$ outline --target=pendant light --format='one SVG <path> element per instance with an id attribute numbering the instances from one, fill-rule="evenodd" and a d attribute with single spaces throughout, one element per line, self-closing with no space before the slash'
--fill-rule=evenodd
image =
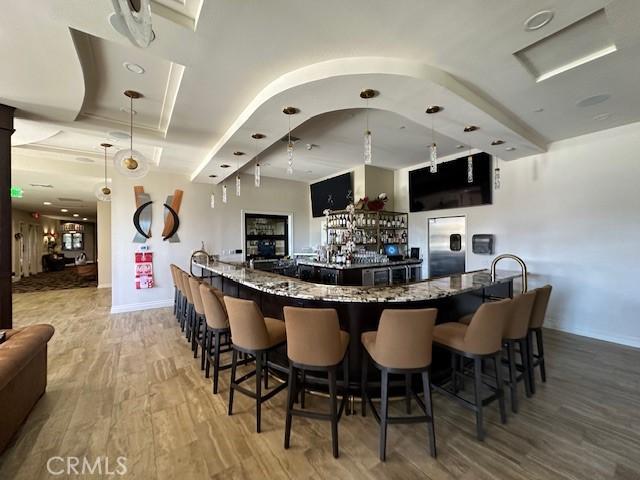
<path id="1" fill-rule="evenodd" d="M 113 146 L 112 144 L 106 143 L 102 143 L 101 145 L 104 149 L 104 184 L 97 187 L 96 192 L 96 196 L 99 201 L 107 202 L 111 202 L 111 195 L 112 191 L 108 184 L 107 173 L 107 149 Z"/>
<path id="2" fill-rule="evenodd" d="M 239 166 L 239 160 L 236 160 L 236 169 L 235 188 L 235 192 L 236 196 L 240 197 L 241 195 L 241 180 Z M 234 156 L 238 157 L 244 155 L 244 152 L 239 151 L 235 151 L 237 152 L 234 152 Z"/>
<path id="3" fill-rule="evenodd" d="M 215 207 L 215 184 L 214 182 L 213 187 L 214 187 L 210 195 L 210 208 L 214 209 Z M 209 178 L 213 178 L 212 179 L 217 177 L 217 175 L 209 175 Z"/>
<path id="4" fill-rule="evenodd" d="M 473 157 L 471 154 L 471 150 L 470 148 L 469 153 L 467 160 L 467 183 L 472 184 L 474 180 L 473 173 Z"/>
<path id="5" fill-rule="evenodd" d="M 360 92 L 360 97 L 366 101 L 365 123 L 364 140 L 364 150 L 363 152 L 364 164 L 369 165 L 372 163 L 372 136 L 371 132 L 369 128 L 369 99 L 373 98 L 378 95 L 378 92 L 372 89 L 367 89 Z"/>
<path id="6" fill-rule="evenodd" d="M 222 202 L 226 204 L 228 199 L 227 196 L 227 188 L 226 184 L 223 184 L 222 191 Z"/>
<path id="7" fill-rule="evenodd" d="M 257 162 L 254 169 L 254 181 L 255 187 L 260 187 L 261 183 L 261 169 L 259 161 L 257 161 Z"/>
<path id="8" fill-rule="evenodd" d="M 114 158 L 114 164 L 119 173 L 131 178 L 142 178 L 149 172 L 149 161 L 138 151 L 133 149 L 133 117 L 134 113 L 133 104 L 133 100 L 143 97 L 139 92 L 128 90 L 123 93 L 130 99 L 130 148 L 121 150 L 117 152 Z"/>
<path id="9" fill-rule="evenodd" d="M 501 188 L 501 184 L 500 169 L 498 165 L 498 158 L 494 156 L 495 166 L 496 166 L 494 170 L 494 188 L 495 190 L 499 190 Z"/>
<path id="10" fill-rule="evenodd" d="M 430 173 L 437 173 L 437 162 L 438 158 L 437 151 L 437 145 L 435 141 L 434 128 L 433 116 L 431 119 L 431 132 L 432 142 L 430 148 Z M 435 105 L 427 107 L 426 113 L 432 115 L 438 113 L 443 109 L 439 106 Z"/>
<path id="11" fill-rule="evenodd" d="M 287 154 L 288 159 L 287 168 L 287 175 L 293 175 L 293 155 L 294 145 L 291 139 L 291 115 L 297 114 L 300 111 L 294 107 L 287 107 L 283 109 L 283 113 L 288 116 L 288 131 Z"/>

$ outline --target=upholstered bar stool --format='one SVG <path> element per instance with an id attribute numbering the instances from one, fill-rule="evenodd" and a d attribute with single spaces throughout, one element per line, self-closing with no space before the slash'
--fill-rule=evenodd
<path id="1" fill-rule="evenodd" d="M 170 271 L 172 278 L 174 289 L 173 313 L 178 319 L 179 296 L 180 292 L 177 283 L 177 266 L 173 264 L 170 264 Z"/>
<path id="2" fill-rule="evenodd" d="M 204 340 L 203 358 L 205 362 L 205 377 L 209 378 L 210 367 L 213 363 L 213 393 L 218 394 L 218 387 L 219 371 L 231 368 L 232 364 L 220 365 L 220 354 L 231 351 L 230 340 L 231 332 L 222 293 L 206 284 L 202 283 L 199 287 L 205 314 L 206 321 L 203 334 Z"/>
<path id="3" fill-rule="evenodd" d="M 184 330 L 184 318 L 186 307 L 187 301 L 183 286 L 183 278 L 182 271 L 179 267 L 175 266 L 174 270 L 175 274 L 175 278 L 176 286 L 178 290 L 178 303 L 176 311 L 177 320 L 182 330 Z"/>
<path id="4" fill-rule="evenodd" d="M 544 350 L 542 329 L 552 289 L 552 285 L 546 285 L 535 290 L 536 296 L 535 302 L 533 306 L 527 339 L 529 362 L 530 381 L 532 393 L 535 393 L 535 368 L 539 367 L 542 382 L 546 382 L 546 372 L 544 356 Z M 534 353 L 533 344 L 533 339 L 534 333 L 536 338 L 537 353 Z"/>
<path id="5" fill-rule="evenodd" d="M 191 342 L 191 334 L 193 326 L 193 322 L 195 317 L 195 313 L 192 294 L 189 279 L 190 279 L 190 275 L 183 271 L 182 274 L 182 284 L 184 292 L 186 299 L 186 303 L 184 315 L 183 319 L 185 326 L 185 335 L 188 341 Z"/>
<path id="6" fill-rule="evenodd" d="M 205 312 L 200 291 L 201 281 L 195 277 L 189 276 L 189 285 L 191 294 L 193 301 L 193 308 L 194 312 L 191 336 L 191 346 L 194 353 L 194 358 L 197 358 L 199 345 L 201 347 L 203 354 L 201 360 L 201 370 L 204 370 L 204 353 L 205 349 L 203 329 L 203 324 L 205 324 Z"/>
<path id="7" fill-rule="evenodd" d="M 363 347 L 361 397 L 362 395 L 362 415 L 366 417 L 366 405 L 368 401 L 376 419 L 380 424 L 379 456 L 381 461 L 386 461 L 386 447 L 387 425 L 395 423 L 409 423 L 426 422 L 428 426 L 430 455 L 436 458 L 436 445 L 429 370 L 432 358 L 432 341 L 437 309 L 430 309 L 398 310 L 385 309 L 382 313 L 377 332 L 366 332 L 361 335 Z M 415 394 L 415 400 L 426 415 L 409 417 L 388 417 L 389 374 L 401 374 L 410 386 L 412 374 L 420 374 L 422 379 L 424 402 Z M 381 390 L 380 415 L 376 410 L 367 394 L 367 367 L 370 360 L 381 372 Z"/>
<path id="8" fill-rule="evenodd" d="M 233 412 L 233 397 L 236 390 L 256 400 L 256 431 L 260 434 L 261 426 L 261 405 L 288 386 L 284 382 L 266 394 L 262 396 L 262 380 L 267 378 L 263 368 L 267 366 L 269 352 L 283 345 L 286 341 L 286 334 L 284 322 L 273 318 L 264 317 L 254 301 L 224 296 L 232 337 L 232 362 L 228 412 L 231 416 Z M 256 370 L 236 379 L 236 368 L 238 364 L 238 351 L 255 357 Z M 240 385 L 252 377 L 256 376 L 256 388 L 255 393 Z"/>
<path id="9" fill-rule="evenodd" d="M 349 334 L 340 329 L 338 316 L 336 310 L 292 307 L 284 307 L 284 312 L 287 342 L 287 354 L 289 361 L 288 391 L 284 445 L 285 450 L 289 448 L 293 415 L 317 419 L 329 420 L 331 424 L 333 457 L 338 458 L 338 422 L 346 404 L 348 386 L 349 382 L 347 349 L 349 344 Z M 330 400 L 330 413 L 315 412 L 293 408 L 294 400 L 297 396 L 298 374 L 306 371 L 327 372 Z M 340 410 L 337 406 L 337 370 L 341 362 L 343 367 L 343 395 Z"/>
<path id="10" fill-rule="evenodd" d="M 468 358 L 473 360 L 474 380 L 474 401 L 471 402 L 457 395 L 457 376 L 454 369 L 452 377 L 452 391 L 442 387 L 438 388 L 442 393 L 459 401 L 465 406 L 475 411 L 476 417 L 477 438 L 482 441 L 486 435 L 483 425 L 483 407 L 498 399 L 501 422 L 506 424 L 506 413 L 504 397 L 504 389 L 501 364 L 502 338 L 505 326 L 512 312 L 512 299 L 506 299 L 501 301 L 484 303 L 480 306 L 471 319 L 469 325 L 459 322 L 449 322 L 438 325 L 434 328 L 433 338 L 435 344 L 450 351 L 452 358 L 452 365 L 456 364 L 456 357 Z M 484 383 L 483 366 L 483 361 L 489 359 L 493 360 L 495 368 L 495 386 Z M 493 392 L 488 398 L 482 398 L 482 384 L 490 388 Z"/>

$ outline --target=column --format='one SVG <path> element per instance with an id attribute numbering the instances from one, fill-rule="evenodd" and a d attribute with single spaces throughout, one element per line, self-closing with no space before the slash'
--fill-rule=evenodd
<path id="1" fill-rule="evenodd" d="M 12 220 L 10 191 L 11 183 L 11 136 L 14 130 L 13 128 L 14 108 L 0 104 L 0 329 L 12 329 L 12 231 L 11 224 Z"/>

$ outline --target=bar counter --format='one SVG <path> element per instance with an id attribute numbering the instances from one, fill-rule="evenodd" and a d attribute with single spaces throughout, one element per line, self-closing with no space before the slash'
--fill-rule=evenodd
<path id="1" fill-rule="evenodd" d="M 355 396 L 359 393 L 362 351 L 360 340 L 361 332 L 377 330 L 381 312 L 386 308 L 400 309 L 419 308 L 438 308 L 437 323 L 455 321 L 462 316 L 476 310 L 481 303 L 490 297 L 511 297 L 513 293 L 513 280 L 520 277 L 520 273 L 505 271 L 497 271 L 496 279 L 492 279 L 489 270 L 484 270 L 394 286 L 342 286 L 311 283 L 299 279 L 222 262 L 199 259 L 193 261 L 192 267 L 201 269 L 203 278 L 207 278 L 212 285 L 228 295 L 255 301 L 265 316 L 283 320 L 283 306 L 294 306 L 316 308 L 334 308 L 338 312 L 341 328 L 350 334 L 349 357 L 350 387 Z M 434 349 L 432 368 L 432 380 L 437 383 L 448 375 L 450 362 L 446 353 Z M 284 367 L 288 365 L 285 350 L 277 357 L 270 360 Z"/>

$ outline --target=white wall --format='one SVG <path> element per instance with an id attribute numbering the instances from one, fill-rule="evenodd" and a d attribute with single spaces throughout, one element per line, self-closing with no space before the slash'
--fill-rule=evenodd
<path id="1" fill-rule="evenodd" d="M 97 204 L 97 220 L 96 224 L 97 236 L 97 250 L 98 272 L 98 288 L 110 288 L 112 283 L 111 256 L 111 202 L 99 202 Z"/>
<path id="2" fill-rule="evenodd" d="M 222 204 L 221 186 L 216 187 L 216 209 L 210 209 L 210 193 L 215 189 L 211 185 L 191 183 L 187 178 L 172 174 L 151 172 L 141 180 L 130 180 L 119 175 L 114 175 L 111 207 L 112 295 L 112 312 L 131 311 L 170 305 L 173 298 L 173 288 L 169 265 L 173 263 L 188 271 L 190 256 L 193 250 L 199 249 L 203 241 L 208 252 L 220 254 L 222 250 L 242 248 L 241 229 L 241 209 L 293 213 L 294 233 L 293 238 L 294 250 L 308 245 L 309 221 L 310 212 L 308 184 L 262 177 L 261 188 L 254 188 L 252 175 L 242 175 L 242 197 L 235 197 L 234 181 L 228 182 L 228 204 Z M 154 276 L 155 288 L 146 290 L 135 290 L 134 253 L 138 245 L 132 242 L 135 232 L 132 219 L 136 207 L 133 190 L 134 185 L 142 185 L 153 201 L 152 238 L 147 241 L 154 255 Z M 180 226 L 178 233 L 181 243 L 170 243 L 161 239 L 164 210 L 163 204 L 176 188 L 183 190 L 184 194 L 179 214 Z"/>
<path id="3" fill-rule="evenodd" d="M 638 246 L 640 239 L 640 123 L 630 125 L 554 143 L 546 154 L 532 156 L 509 162 L 500 161 L 502 188 L 494 192 L 493 205 L 415 213 L 410 214 L 409 244 L 427 252 L 426 225 L 429 216 L 467 215 L 467 246 L 474 233 L 493 233 L 496 237 L 496 253 L 513 253 L 522 257 L 530 270 L 530 288 L 549 282 L 554 288 L 546 325 L 569 332 L 640 347 L 640 324 L 637 320 L 640 307 L 637 282 L 640 265 Z M 396 171 L 395 192 L 396 210 L 408 211 L 408 171 L 413 168 Z M 472 254 L 468 246 L 467 270 L 489 267 L 492 256 Z M 505 261 L 499 268 L 510 267 Z"/>

